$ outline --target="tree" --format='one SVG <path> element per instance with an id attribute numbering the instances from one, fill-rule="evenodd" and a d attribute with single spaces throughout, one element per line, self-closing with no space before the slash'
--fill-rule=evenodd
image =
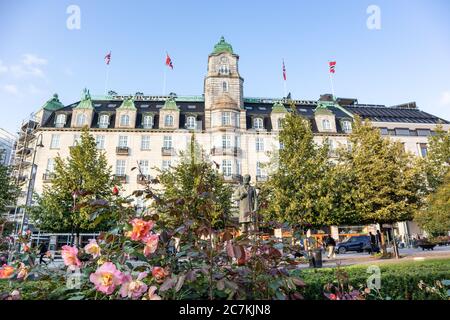
<path id="1" fill-rule="evenodd" d="M 303 117 L 294 110 L 283 119 L 283 127 L 279 134 L 279 139 L 281 147 L 278 153 L 274 155 L 270 165 L 272 171 L 268 181 L 263 185 L 261 194 L 265 196 L 262 206 L 262 213 L 267 221 L 274 220 L 282 223 L 286 222 L 293 227 L 299 227 L 307 229 L 333 225 L 347 222 L 353 218 L 353 214 L 347 214 L 346 208 L 341 205 L 341 198 L 345 197 L 345 184 L 340 183 L 341 178 L 346 179 L 341 174 L 340 168 L 335 166 L 330 162 L 328 142 L 318 146 L 314 141 L 314 137 L 309 120 Z"/>
<path id="2" fill-rule="evenodd" d="M 108 201 L 114 196 L 112 191 L 116 183 L 111 177 L 111 168 L 108 164 L 105 154 L 97 150 L 94 138 L 85 126 L 82 131 L 80 143 L 70 148 L 70 155 L 67 159 L 63 159 L 58 156 L 55 160 L 55 172 L 50 185 L 45 187 L 42 196 L 36 195 L 36 201 L 37 205 L 30 208 L 32 219 L 41 230 L 53 232 L 76 232 L 77 236 L 80 232 L 87 231 L 101 230 L 107 227 L 112 221 L 104 221 L 99 224 L 95 219 L 103 203 Z"/>
<path id="3" fill-rule="evenodd" d="M 209 225 L 213 228 L 217 228 L 225 226 L 231 213 L 231 200 L 232 190 L 230 185 L 225 182 L 220 172 L 215 168 L 213 163 L 207 158 L 202 150 L 195 140 L 195 136 L 192 135 L 189 149 L 185 152 L 181 152 L 179 164 L 166 170 L 162 170 L 158 178 L 161 185 L 161 190 L 156 198 L 160 200 L 152 203 L 161 214 L 161 218 L 166 222 L 168 226 L 178 226 L 182 224 L 186 221 L 192 221 L 194 224 L 193 228 L 203 225 Z"/>
<path id="4" fill-rule="evenodd" d="M 384 224 L 393 224 L 397 222 L 411 220 L 415 211 L 421 205 L 421 199 L 419 191 L 421 187 L 420 170 L 416 164 L 413 156 L 405 151 L 403 145 L 399 142 L 383 138 L 377 129 L 371 126 L 369 122 L 362 122 L 360 118 L 356 117 L 352 134 L 349 138 L 351 149 L 346 152 L 342 152 L 339 163 L 350 180 L 352 187 L 348 205 L 353 207 L 361 223 L 379 223 L 382 229 Z M 384 238 L 383 241 L 383 251 L 385 251 Z M 394 249 L 398 255 L 395 244 Z"/>
<path id="5" fill-rule="evenodd" d="M 1 161 L 4 155 L 0 152 L 0 213 L 5 212 L 7 205 L 15 203 L 20 191 L 18 187 L 14 182 L 13 178 L 11 176 L 9 167 L 4 165 Z"/>

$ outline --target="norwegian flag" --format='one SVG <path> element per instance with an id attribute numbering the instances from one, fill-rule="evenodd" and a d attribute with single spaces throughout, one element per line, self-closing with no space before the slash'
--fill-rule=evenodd
<path id="1" fill-rule="evenodd" d="M 287 79 L 286 74 L 286 70 L 284 60 L 283 58 L 283 67 L 282 65 L 283 71 L 283 78 L 285 82 Z"/>
<path id="2" fill-rule="evenodd" d="M 167 52 L 166 55 L 166 60 L 165 64 L 173 70 L 173 64 L 171 59 L 169 55 L 168 54 Z"/>
<path id="3" fill-rule="evenodd" d="M 334 74 L 335 72 L 336 61 L 330 61 L 329 64 L 329 72 Z"/>
<path id="4" fill-rule="evenodd" d="M 110 64 L 111 58 L 111 51 L 105 56 L 104 60 L 105 58 L 105 62 L 108 66 Z"/>

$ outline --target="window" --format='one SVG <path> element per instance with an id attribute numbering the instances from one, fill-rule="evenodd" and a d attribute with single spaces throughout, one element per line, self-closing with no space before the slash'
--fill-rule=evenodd
<path id="1" fill-rule="evenodd" d="M 231 136 L 229 135 L 222 135 L 222 148 L 226 149 L 227 148 L 231 148 Z"/>
<path id="2" fill-rule="evenodd" d="M 256 176 L 259 177 L 265 177 L 266 175 L 264 171 L 263 166 L 264 166 L 262 162 L 258 161 L 257 160 L 256 167 Z"/>
<path id="3" fill-rule="evenodd" d="M 130 123 L 130 119 L 128 115 L 121 115 L 120 120 L 120 125 L 123 126 L 129 126 Z"/>
<path id="4" fill-rule="evenodd" d="M 277 125 L 278 125 L 278 129 L 282 129 L 283 123 L 283 118 L 278 118 Z"/>
<path id="5" fill-rule="evenodd" d="M 263 119 L 261 118 L 255 118 L 253 121 L 253 125 L 254 129 L 263 129 L 264 127 L 263 123 Z"/>
<path id="6" fill-rule="evenodd" d="M 53 158 L 49 158 L 47 162 L 47 166 L 46 171 L 48 173 L 53 173 L 54 169 L 54 166 L 55 162 Z"/>
<path id="7" fill-rule="evenodd" d="M 323 119 L 322 122 L 322 126 L 323 130 L 331 130 L 331 124 L 329 120 L 327 119 Z"/>
<path id="8" fill-rule="evenodd" d="M 240 128 L 240 115 L 241 114 L 237 113 L 235 115 L 235 126 L 238 128 Z"/>
<path id="9" fill-rule="evenodd" d="M 189 129 L 195 129 L 196 127 L 196 117 L 194 116 L 188 116 L 186 119 L 186 128 Z"/>
<path id="10" fill-rule="evenodd" d="M 389 135 L 389 132 L 387 128 L 380 128 L 380 131 L 381 135 Z"/>
<path id="11" fill-rule="evenodd" d="M 172 148 L 172 137 L 170 136 L 164 136 L 163 141 L 163 148 L 168 149 Z"/>
<path id="12" fill-rule="evenodd" d="M 229 66 L 227 65 L 221 65 L 219 69 L 219 74 L 228 75 L 230 73 Z"/>
<path id="13" fill-rule="evenodd" d="M 351 133 L 352 131 L 352 125 L 350 121 L 346 120 L 345 119 L 342 123 L 342 128 L 345 133 Z"/>
<path id="14" fill-rule="evenodd" d="M 431 134 L 431 133 L 430 129 L 417 129 L 417 135 L 420 136 L 430 136 Z"/>
<path id="15" fill-rule="evenodd" d="M 152 128 L 153 126 L 153 116 L 149 115 L 145 115 L 143 118 L 143 127 L 147 129 Z"/>
<path id="16" fill-rule="evenodd" d="M 56 123 L 55 121 L 56 127 L 64 127 L 64 126 L 66 123 L 66 115 L 64 114 L 58 114 L 56 118 Z"/>
<path id="17" fill-rule="evenodd" d="M 126 164 L 125 160 L 116 160 L 116 175 L 122 176 L 126 174 L 125 173 Z"/>
<path id="18" fill-rule="evenodd" d="M 410 134 L 410 133 L 409 129 L 397 128 L 395 130 L 395 134 L 399 136 L 409 136 Z"/>
<path id="19" fill-rule="evenodd" d="M 150 150 L 150 136 L 146 135 L 145 135 L 141 137 L 141 150 Z"/>
<path id="20" fill-rule="evenodd" d="M 52 134 L 51 139 L 50 147 L 51 149 L 55 149 L 59 148 L 60 140 L 60 135 L 58 134 Z"/>
<path id="21" fill-rule="evenodd" d="M 124 148 L 128 146 L 128 137 L 126 136 L 119 136 L 119 141 L 118 146 L 122 148 Z"/>
<path id="22" fill-rule="evenodd" d="M 231 160 L 223 160 L 222 163 L 222 171 L 224 176 L 231 176 L 232 174 L 232 165 Z"/>
<path id="23" fill-rule="evenodd" d="M 256 141 L 256 152 L 260 152 L 264 151 L 264 139 L 260 137 L 257 137 L 255 141 Z"/>
<path id="24" fill-rule="evenodd" d="M 227 81 L 223 81 L 222 86 L 223 92 L 228 92 L 228 83 Z"/>
<path id="25" fill-rule="evenodd" d="M 170 127 L 174 125 L 174 123 L 173 116 L 171 115 L 167 115 L 166 114 L 165 119 L 164 125 L 167 127 Z"/>
<path id="26" fill-rule="evenodd" d="M 236 148 L 240 148 L 241 145 L 240 140 L 240 136 L 236 135 L 235 138 L 235 146 Z"/>
<path id="27" fill-rule="evenodd" d="M 103 114 L 104 115 L 100 115 L 99 122 L 99 127 L 102 128 L 108 128 L 109 124 L 109 115 Z"/>
<path id="28" fill-rule="evenodd" d="M 427 149 L 427 144 L 423 143 L 421 143 L 420 145 L 419 143 L 420 150 L 420 154 L 422 157 L 426 157 L 427 155 L 428 150 Z"/>
<path id="29" fill-rule="evenodd" d="M 77 146 L 76 145 L 80 144 L 81 140 L 81 138 L 80 134 L 74 134 L 73 145 L 73 146 Z"/>
<path id="30" fill-rule="evenodd" d="M 86 115 L 84 114 L 78 114 L 76 120 L 76 124 L 77 126 L 81 126 L 85 125 L 87 121 L 86 120 Z"/>
<path id="31" fill-rule="evenodd" d="M 231 112 L 222 112 L 222 126 L 226 126 L 231 125 Z"/>
<path id="32" fill-rule="evenodd" d="M 149 173 L 149 161 L 147 160 L 140 160 L 139 162 L 139 166 L 140 172 L 144 175 L 148 175 Z"/>
<path id="33" fill-rule="evenodd" d="M 170 168 L 171 162 L 171 160 L 163 160 L 162 163 L 162 170 L 166 170 Z"/>
<path id="34" fill-rule="evenodd" d="M 104 148 L 105 140 L 105 136 L 103 135 L 97 135 L 96 138 L 96 145 L 97 149 L 103 150 L 105 147 Z"/>
<path id="35" fill-rule="evenodd" d="M 241 162 L 238 160 L 236 160 L 236 174 L 240 175 L 241 173 Z"/>

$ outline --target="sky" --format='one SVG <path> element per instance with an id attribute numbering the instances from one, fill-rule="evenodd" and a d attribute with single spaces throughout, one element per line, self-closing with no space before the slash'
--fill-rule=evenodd
<path id="1" fill-rule="evenodd" d="M 166 93 L 173 92 L 179 95 L 202 95 L 208 55 L 223 34 L 239 57 L 240 74 L 244 79 L 244 97 L 280 97 L 284 95 L 282 71 L 283 58 L 287 72 L 286 86 L 293 98 L 317 100 L 320 95 L 331 92 L 327 61 L 335 60 L 337 64 L 334 79 L 334 90 L 337 97 L 357 98 L 360 103 L 392 105 L 415 101 L 422 110 L 450 121 L 450 0 L 361 0 L 271 1 L 241 0 L 213 1 L 199 0 L 143 1 L 137 0 L 119 1 L 97 0 L 0 0 L 0 127 L 15 133 L 23 120 L 38 109 L 56 92 L 65 106 L 78 101 L 85 86 L 93 95 L 104 94 L 107 72 L 104 57 L 111 50 L 107 89 L 123 94 L 133 94 L 137 91 L 152 95 L 163 94 L 164 73 L 166 72 Z M 169 71 L 164 64 L 166 52 L 172 57 L 174 69 Z"/>

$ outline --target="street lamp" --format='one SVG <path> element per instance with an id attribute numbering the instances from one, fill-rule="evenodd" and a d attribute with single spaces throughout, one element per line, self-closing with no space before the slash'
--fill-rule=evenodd
<path id="1" fill-rule="evenodd" d="M 26 207 L 27 207 L 32 204 L 31 203 L 31 198 L 34 187 L 32 183 L 33 181 L 33 172 L 35 164 L 35 159 L 38 147 L 40 148 L 44 147 L 43 142 L 42 144 L 43 136 L 41 132 L 37 137 L 35 144 L 31 166 L 29 182 L 28 181 L 27 193 L 24 211 L 22 215 L 21 222 L 19 230 L 18 235 L 22 235 L 23 231 L 26 213 Z M 36 173 L 35 171 L 35 175 L 36 177 Z"/>

